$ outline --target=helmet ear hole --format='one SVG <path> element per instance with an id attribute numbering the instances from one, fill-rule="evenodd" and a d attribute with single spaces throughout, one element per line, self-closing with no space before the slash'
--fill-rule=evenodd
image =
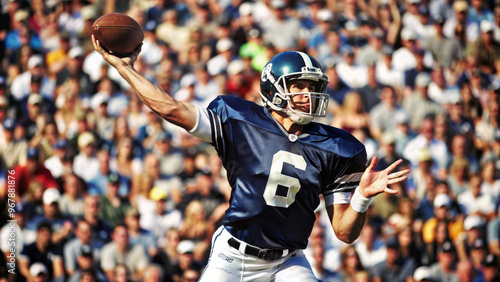
<path id="1" fill-rule="evenodd" d="M 281 105 L 281 104 L 283 101 L 280 97 L 276 96 L 274 96 L 272 103 L 276 105 Z"/>

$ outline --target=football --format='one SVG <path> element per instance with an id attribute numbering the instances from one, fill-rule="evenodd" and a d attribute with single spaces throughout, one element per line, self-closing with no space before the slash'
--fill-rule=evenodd
<path id="1" fill-rule="evenodd" d="M 101 46 L 109 52 L 116 56 L 123 57 L 130 55 L 144 39 L 144 34 L 140 25 L 134 19 L 127 15 L 119 13 L 111 13 L 99 17 L 93 24 L 91 30 L 96 40 L 98 40 Z"/>

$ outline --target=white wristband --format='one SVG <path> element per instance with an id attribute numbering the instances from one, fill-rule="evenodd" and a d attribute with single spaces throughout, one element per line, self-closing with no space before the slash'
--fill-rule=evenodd
<path id="1" fill-rule="evenodd" d="M 351 199 L 350 204 L 351 208 L 357 212 L 360 213 L 365 213 L 367 210 L 372 201 L 372 198 L 367 198 L 362 195 L 359 190 L 359 187 L 357 187 Z"/>

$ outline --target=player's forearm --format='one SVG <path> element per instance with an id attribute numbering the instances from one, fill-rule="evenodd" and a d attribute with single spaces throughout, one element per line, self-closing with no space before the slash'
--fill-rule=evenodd
<path id="1" fill-rule="evenodd" d="M 340 217 L 337 221 L 337 225 L 336 236 L 342 241 L 349 244 L 353 243 L 359 236 L 365 221 L 366 213 L 359 213 L 355 211 L 349 206 Z"/>
<path id="2" fill-rule="evenodd" d="M 327 207 L 327 211 L 331 220 L 332 226 L 334 230 L 337 237 L 342 241 L 349 244 L 354 242 L 358 238 L 365 221 L 366 213 L 359 213 L 352 209 L 351 204 L 340 204 Z"/>
<path id="3" fill-rule="evenodd" d="M 178 101 L 173 98 L 140 74 L 127 64 L 123 64 L 117 68 L 120 74 L 131 86 L 135 91 L 140 99 L 153 111 L 166 120 L 187 130 L 191 129 L 195 126 L 197 117 L 195 107 L 189 104 Z"/>

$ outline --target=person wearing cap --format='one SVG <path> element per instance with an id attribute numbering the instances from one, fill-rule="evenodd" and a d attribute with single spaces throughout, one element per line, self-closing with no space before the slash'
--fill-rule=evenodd
<path id="1" fill-rule="evenodd" d="M 367 65 L 372 64 L 381 60 L 383 56 L 382 47 L 384 46 L 385 38 L 385 33 L 380 29 L 375 29 L 372 33 L 368 40 L 368 44 L 360 48 L 357 55 L 357 62 L 361 64 Z"/>
<path id="2" fill-rule="evenodd" d="M 443 221 L 447 222 L 448 233 L 449 233 L 451 239 L 454 240 L 458 238 L 463 229 L 462 220 L 459 218 L 450 217 L 449 214 L 450 208 L 452 203 L 450 197 L 446 194 L 441 193 L 436 195 L 433 200 L 434 216 L 426 221 L 423 225 L 422 230 L 422 236 L 424 243 L 429 244 L 433 243 L 436 237 L 436 233 L 435 231 L 439 221 Z"/>
<path id="3" fill-rule="evenodd" d="M 75 229 L 75 237 L 66 243 L 63 248 L 65 269 L 67 276 L 71 279 L 78 277 L 83 269 L 93 268 L 96 269 L 100 252 L 103 246 L 92 239 L 94 235 L 90 226 L 85 220 L 81 219 L 77 221 Z M 88 258 L 91 260 L 82 260 L 82 258 Z M 91 265 L 84 265 L 89 264 Z"/>
<path id="4" fill-rule="evenodd" d="M 31 230 L 36 230 L 37 226 L 42 222 L 49 222 L 51 226 L 52 232 L 52 242 L 55 244 L 60 244 L 64 242 L 73 235 L 73 224 L 70 219 L 66 217 L 61 214 L 59 206 L 59 202 L 61 199 L 61 194 L 57 188 L 48 188 L 43 192 L 42 201 L 43 214 L 39 215 L 38 214 L 28 219 L 26 225 L 26 229 Z"/>
<path id="5" fill-rule="evenodd" d="M 16 247 L 14 255 L 19 258 L 19 255 L 27 243 L 32 241 L 36 236 L 36 232 L 32 230 L 27 230 L 26 225 L 27 219 L 29 214 L 27 210 L 27 206 L 26 202 L 19 203 L 19 201 L 14 208 L 14 215 L 12 219 L 11 217 L 12 222 L 6 222 L 5 225 L 1 226 L 0 233 L 0 249 L 7 258 L 12 257 L 11 253 L 12 249 L 10 245 L 12 244 L 12 239 L 9 240 L 9 236 L 14 236 L 11 234 L 15 234 L 14 242 Z"/>
<path id="6" fill-rule="evenodd" d="M 247 95 L 252 89 L 252 79 L 251 75 L 246 68 L 245 62 L 240 59 L 235 59 L 229 63 L 227 70 L 227 79 L 225 83 L 225 87 L 228 91 L 228 95 L 231 95 L 246 99 L 251 99 Z"/>
<path id="7" fill-rule="evenodd" d="M 170 133 L 163 131 L 156 135 L 155 142 L 153 148 L 152 153 L 156 155 L 159 161 L 160 168 L 161 174 L 162 174 L 168 177 L 175 177 L 181 173 L 184 168 L 183 164 L 184 156 L 184 152 L 179 147 L 174 145 L 172 141 L 172 137 Z"/>
<path id="8" fill-rule="evenodd" d="M 157 245 L 161 247 L 165 246 L 165 239 L 164 235 L 168 229 L 173 227 L 180 228 L 182 221 L 182 213 L 177 209 L 167 209 L 166 204 L 168 197 L 168 195 L 165 189 L 158 187 L 153 187 L 149 193 L 149 199 L 154 202 L 154 209 L 141 214 L 140 226 L 152 232 L 157 239 Z"/>
<path id="9" fill-rule="evenodd" d="M 357 64 L 356 61 L 356 53 L 354 47 L 347 44 L 341 47 L 340 52 L 343 56 L 341 61 L 336 65 L 336 70 L 338 75 L 349 87 L 354 88 L 359 88 L 367 84 L 368 79 L 367 74 L 367 69 L 365 65 Z"/>
<path id="10" fill-rule="evenodd" d="M 63 163 L 63 160 L 68 148 L 68 142 L 64 139 L 59 139 L 53 147 L 53 155 L 47 158 L 44 162 L 45 167 L 47 167 L 51 172 L 54 177 L 57 178 L 61 177 L 67 170 Z"/>
<path id="11" fill-rule="evenodd" d="M 381 262 L 375 265 L 372 270 L 373 270 L 374 281 L 388 281 L 401 282 L 408 281 L 408 279 L 412 277 L 416 267 L 415 262 L 412 258 L 406 258 L 402 257 L 399 248 L 399 243 L 397 237 L 390 237 L 385 243 L 387 255 L 385 259 Z"/>
<path id="12" fill-rule="evenodd" d="M 408 28 L 410 27 L 406 27 L 401 30 L 401 34 L 402 46 L 393 52 L 392 65 L 395 69 L 403 72 L 406 70 L 416 67 L 417 64 L 414 52 L 414 49 L 418 46 L 416 42 L 418 38 L 418 36 L 413 29 Z"/>
<path id="13" fill-rule="evenodd" d="M 67 54 L 67 58 L 62 68 L 56 72 L 56 87 L 61 87 L 68 79 L 73 78 L 77 78 L 79 83 L 78 84 L 78 88 L 80 95 L 89 95 L 94 94 L 94 86 L 91 80 L 89 75 L 84 72 L 82 67 L 85 56 L 85 52 L 81 46 L 74 46 L 69 49 Z"/>
<path id="14" fill-rule="evenodd" d="M 456 250 L 454 245 L 452 241 L 446 241 L 438 248 L 437 253 L 437 257 L 438 261 L 430 266 L 430 271 L 432 276 L 435 277 L 436 281 L 458 281 L 455 273 L 456 259 Z"/>
<path id="15" fill-rule="evenodd" d="M 498 262 L 498 257 L 495 255 L 490 253 L 486 255 L 484 261 L 483 259 L 481 270 L 483 274 L 485 280 L 489 282 L 498 281 L 500 281 L 500 270 Z"/>
<path id="16" fill-rule="evenodd" d="M 8 118 L 4 119 L 2 124 L 3 130 L 4 141 L 2 146 L 0 146 L 0 159 L 7 170 L 17 164 L 22 165 L 26 165 L 27 157 L 28 145 L 27 141 L 23 139 L 19 140 L 15 139 L 14 133 L 16 126 L 16 122 L 13 118 Z"/>
<path id="17" fill-rule="evenodd" d="M 476 56 L 477 58 L 477 63 L 479 68 L 482 72 L 487 74 L 498 73 L 500 70 L 499 63 L 500 65 L 500 43 L 495 40 L 494 35 L 495 25 L 492 21 L 484 20 L 480 22 L 480 35 L 475 42 L 469 45 L 467 49 L 467 52 Z"/>
<path id="18" fill-rule="evenodd" d="M 139 245 L 143 246 L 150 258 L 155 257 L 159 251 L 157 243 L 157 239 L 155 235 L 150 231 L 141 227 L 140 224 L 141 215 L 138 208 L 129 205 L 123 218 L 129 234 L 131 245 Z"/>
<path id="19" fill-rule="evenodd" d="M 120 264 L 125 264 L 131 273 L 132 279 L 142 279 L 145 270 L 149 264 L 149 259 L 142 245 L 137 245 L 133 246 L 130 242 L 128 231 L 126 226 L 122 224 L 118 224 L 114 228 L 112 235 L 112 241 L 106 244 L 101 251 L 101 259 L 100 264 L 106 275 L 109 280 L 113 281 L 114 277 L 113 269 Z"/>
<path id="20" fill-rule="evenodd" d="M 37 226 L 36 231 L 36 240 L 32 243 L 24 247 L 19 257 L 17 262 L 19 266 L 19 274 L 30 281 L 34 281 L 34 275 L 39 273 L 30 273 L 30 266 L 38 262 L 43 264 L 46 268 L 48 277 L 51 281 L 63 281 L 64 277 L 64 269 L 61 249 L 51 242 L 51 237 L 53 234 L 51 223 L 42 220 Z"/>
<path id="21" fill-rule="evenodd" d="M 183 240 L 178 243 L 177 247 L 178 259 L 178 263 L 177 263 L 179 270 L 180 268 L 181 275 L 188 270 L 193 269 L 199 272 L 202 270 L 201 265 L 194 259 L 193 254 L 195 250 L 195 245 L 193 241 L 189 240 Z"/>
<path id="22" fill-rule="evenodd" d="M 417 268 L 416 268 L 413 274 L 413 279 L 415 282 L 424 281 L 435 281 L 434 277 L 432 277 L 430 270 L 428 266 L 421 266 Z"/>
<path id="23" fill-rule="evenodd" d="M 73 169 L 76 175 L 77 175 L 87 182 L 88 182 L 96 175 L 99 168 L 99 162 L 95 154 L 96 140 L 93 133 L 86 131 L 88 132 L 81 133 L 78 138 L 78 142 L 79 154 L 75 157 L 73 165 Z"/>
<path id="24" fill-rule="evenodd" d="M 478 37 L 479 33 L 479 23 L 473 21 L 469 19 L 469 3 L 465 0 L 457 0 L 453 2 L 453 8 L 454 14 L 452 17 L 448 17 L 444 24 L 443 29 L 444 34 L 447 38 L 451 38 L 455 37 L 455 31 L 458 25 L 459 26 L 465 27 L 465 35 L 467 43 L 471 43 L 475 41 Z"/>
<path id="25" fill-rule="evenodd" d="M 119 175 L 114 172 L 109 172 L 108 177 L 107 186 L 105 195 L 101 199 L 99 210 L 99 215 L 103 220 L 107 222 L 113 227 L 119 223 L 123 223 L 123 219 L 124 219 L 127 212 L 131 207 L 130 203 L 128 199 L 124 198 L 119 195 L 119 189 L 121 180 Z"/>
<path id="26" fill-rule="evenodd" d="M 40 182 L 46 188 L 52 188 L 59 187 L 59 183 L 57 181 L 52 175 L 50 171 L 44 165 L 41 161 L 39 157 L 39 150 L 36 148 L 28 147 L 26 154 L 27 157 L 26 164 L 22 165 L 21 164 L 17 164 L 12 167 L 13 175 L 12 175 L 16 180 L 14 184 L 16 190 L 16 194 L 22 197 L 26 193 L 28 188 L 33 180 Z"/>
<path id="27" fill-rule="evenodd" d="M 483 240 L 485 233 L 486 228 L 485 222 L 482 218 L 476 215 L 468 215 L 464 220 L 463 226 L 464 232 L 459 236 L 455 242 L 457 247 L 457 252 L 459 259 L 470 259 L 473 248 L 485 248 L 486 246 Z"/>
<path id="28" fill-rule="evenodd" d="M 42 55 L 36 54 L 30 56 L 27 62 L 27 70 L 15 77 L 12 81 L 10 89 L 13 96 L 16 101 L 21 101 L 30 95 L 30 93 L 37 91 L 32 88 L 32 77 L 36 76 L 40 79 L 38 87 L 40 87 L 39 90 L 44 88 L 48 82 L 46 78 L 42 76 L 43 72 L 44 64 Z"/>
<path id="29" fill-rule="evenodd" d="M 481 176 L 477 174 L 470 175 L 469 185 L 469 189 L 461 194 L 457 196 L 457 200 L 463 207 L 465 214 L 476 214 L 488 219 L 493 218 L 495 214 L 495 200 L 490 194 L 486 194 L 481 192 L 481 187 L 483 180 Z"/>
<path id="30" fill-rule="evenodd" d="M 222 74 L 226 73 L 228 65 L 234 58 L 234 44 L 233 40 L 227 37 L 223 37 L 218 40 L 216 46 L 217 55 L 211 58 L 207 62 L 207 69 L 209 74 L 214 77 Z"/>

